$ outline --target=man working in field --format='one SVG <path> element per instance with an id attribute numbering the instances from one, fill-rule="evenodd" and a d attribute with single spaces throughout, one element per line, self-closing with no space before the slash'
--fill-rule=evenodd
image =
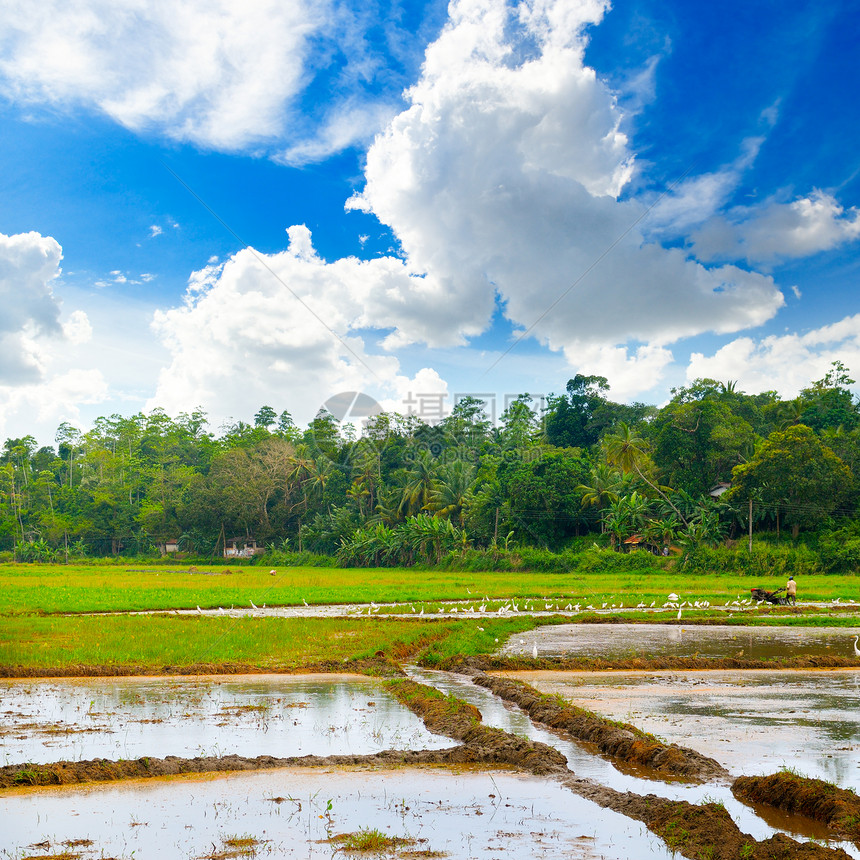
<path id="1" fill-rule="evenodd" d="M 787 583 L 786 590 L 786 595 L 790 604 L 795 605 L 796 603 L 797 585 L 792 575 L 790 576 Z"/>

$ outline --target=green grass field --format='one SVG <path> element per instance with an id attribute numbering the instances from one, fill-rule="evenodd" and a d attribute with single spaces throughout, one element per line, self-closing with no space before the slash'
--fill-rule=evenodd
<path id="1" fill-rule="evenodd" d="M 201 607 L 302 604 L 397 602 L 407 611 L 448 609 L 440 601 L 464 600 L 476 606 L 488 596 L 487 610 L 515 600 L 543 611 L 545 599 L 562 609 L 569 604 L 581 604 L 581 613 L 562 612 L 580 619 L 595 616 L 585 606 L 662 604 L 673 590 L 684 600 L 708 600 L 714 605 L 748 595 L 750 586 L 781 587 L 782 579 L 764 582 L 735 575 L 693 576 L 655 571 L 586 574 L 458 572 L 394 569 L 282 568 L 273 577 L 267 568 L 249 567 L 201 569 L 94 565 L 0 565 L 0 667 L 66 667 L 80 665 L 188 666 L 201 663 L 245 663 L 262 667 L 300 667 L 322 662 L 367 658 L 379 651 L 400 660 L 430 645 L 440 655 L 490 653 L 511 634 L 547 622 L 520 616 L 502 618 L 488 615 L 478 620 L 369 618 L 309 619 L 305 618 L 91 615 L 81 613 Z M 775 615 L 753 610 L 734 615 L 710 611 L 685 610 L 685 619 L 712 618 L 721 622 L 853 626 L 860 620 L 860 613 L 833 617 L 827 609 L 809 609 L 801 615 Z M 824 575 L 801 578 L 799 590 L 800 601 L 860 600 L 860 577 Z M 624 621 L 670 620 L 637 611 L 625 616 Z"/>
<path id="2" fill-rule="evenodd" d="M 749 595 L 749 588 L 758 584 L 772 589 L 784 585 L 782 576 L 766 582 L 732 574 L 704 576 L 662 571 L 587 573 L 450 572 L 438 570 L 388 569 L 280 568 L 273 577 L 267 568 L 247 567 L 202 569 L 91 565 L 8 565 L 0 565 L 0 615 L 23 613 L 66 613 L 206 608 L 259 605 L 341 604 L 395 602 L 430 609 L 429 603 L 454 600 L 479 601 L 486 596 L 493 600 L 534 598 L 599 607 L 605 602 L 633 606 L 640 603 L 661 605 L 673 590 L 685 600 L 707 600 L 714 604 Z M 860 577 L 841 575 L 804 576 L 798 585 L 801 601 L 860 600 Z"/>
<path id="3" fill-rule="evenodd" d="M 386 656 L 400 661 L 431 645 L 442 655 L 488 653 L 512 633 L 530 628 L 534 622 L 526 617 L 485 621 L 423 621 L 404 619 L 306 619 L 173 616 L 95 616 L 0 617 L 0 667 L 137 666 L 155 670 L 203 664 L 246 664 L 262 668 L 298 668 L 319 663 L 369 659 L 381 650 Z"/>

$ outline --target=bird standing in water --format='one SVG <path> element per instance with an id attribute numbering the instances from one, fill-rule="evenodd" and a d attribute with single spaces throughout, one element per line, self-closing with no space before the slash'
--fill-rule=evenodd
<path id="1" fill-rule="evenodd" d="M 858 639 L 860 639 L 860 637 L 856 636 L 855 635 L 853 642 L 854 652 L 857 657 L 860 657 L 860 648 L 858 648 Z"/>

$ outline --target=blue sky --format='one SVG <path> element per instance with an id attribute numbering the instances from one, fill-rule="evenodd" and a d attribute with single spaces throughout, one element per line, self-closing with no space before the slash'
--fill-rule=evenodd
<path id="1" fill-rule="evenodd" d="M 650 0 L 568 0 L 342 3 L 331 0 L 111 4 L 105 0 L 3 5 L 0 40 L 0 438 L 32 433 L 48 444 L 61 420 L 86 428 L 95 416 L 162 407 L 172 414 L 202 406 L 215 429 L 230 418 L 248 420 L 264 402 L 306 423 L 328 397 L 345 390 L 365 390 L 389 409 L 431 411 L 463 394 L 486 396 L 496 414 L 516 394 L 559 392 L 575 372 L 605 374 L 617 399 L 663 402 L 671 388 L 701 376 L 736 380 L 747 392 L 774 389 L 790 397 L 839 359 L 860 375 L 860 309 L 857 298 L 860 176 L 856 4 L 796 2 L 696 4 Z"/>

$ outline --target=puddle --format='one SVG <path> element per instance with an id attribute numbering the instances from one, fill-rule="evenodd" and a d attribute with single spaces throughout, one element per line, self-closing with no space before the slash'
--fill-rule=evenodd
<path id="1" fill-rule="evenodd" d="M 819 655 L 853 657 L 853 637 L 859 630 L 843 628 L 762 627 L 713 625 L 641 624 L 614 623 L 610 624 L 569 624 L 543 627 L 525 634 L 514 634 L 498 653 L 505 655 L 530 656 L 536 644 L 540 657 L 584 656 L 614 659 L 663 656 L 766 659 Z"/>
<path id="2" fill-rule="evenodd" d="M 64 789 L 0 796 L 0 820 L 5 821 L 0 841 L 0 857 L 17 858 L 34 853 L 33 845 L 49 843 L 53 852 L 60 853 L 63 843 L 89 838 L 91 846 L 73 849 L 84 857 L 178 856 L 203 859 L 232 838 L 250 837 L 258 840 L 259 856 L 295 858 L 332 858 L 336 847 L 326 841 L 330 835 L 374 827 L 386 834 L 415 840 L 414 844 L 398 851 L 435 852 L 449 858 L 500 858 L 510 856 L 590 860 L 668 860 L 672 856 L 664 844 L 641 824 L 577 796 L 553 781 L 501 771 L 487 772 L 412 769 L 326 772 L 291 769 L 223 777 L 91 788 Z"/>
<path id="3" fill-rule="evenodd" d="M 624 720 L 667 741 L 691 747 L 719 761 L 735 775 L 771 773 L 788 766 L 807 776 L 826 780 L 845 788 L 860 789 L 860 670 L 823 671 L 785 670 L 744 672 L 730 671 L 651 673 L 585 673 L 529 672 L 503 673 L 509 677 L 519 678 L 543 692 L 559 694 L 574 704 L 613 719 Z"/>
<path id="4" fill-rule="evenodd" d="M 0 764 L 37 763 L 98 758 L 133 759 L 144 756 L 267 755 L 282 757 L 303 755 L 368 754 L 388 749 L 440 749 L 452 746 L 452 740 L 428 733 L 420 719 L 396 701 L 371 679 L 353 676 L 259 676 L 177 678 L 118 678 L 0 681 Z"/>
<path id="5" fill-rule="evenodd" d="M 728 785 L 711 784 L 699 785 L 658 781 L 643 769 L 632 768 L 623 771 L 591 750 L 588 745 L 565 739 L 548 730 L 534 724 L 523 711 L 504 702 L 488 690 L 478 686 L 462 676 L 409 666 L 406 672 L 414 679 L 466 701 L 479 709 L 486 725 L 553 746 L 567 758 L 569 767 L 577 777 L 590 779 L 621 792 L 631 791 L 641 795 L 656 794 L 669 799 L 686 801 L 694 804 L 716 801 L 722 802 L 741 830 L 759 840 L 765 840 L 779 831 L 799 839 L 815 839 L 834 847 L 842 847 L 851 857 L 860 858 L 860 849 L 847 842 L 828 840 L 829 832 L 826 827 L 811 819 L 801 816 L 792 816 L 769 808 L 752 810 L 733 796 Z M 539 689 L 547 689 L 543 679 L 571 678 L 573 673 L 525 672 L 499 673 L 519 678 Z M 687 744 L 701 752 L 706 752 L 691 741 Z M 595 674 L 586 677 L 608 677 Z M 588 709 L 600 712 L 594 705 Z"/>

